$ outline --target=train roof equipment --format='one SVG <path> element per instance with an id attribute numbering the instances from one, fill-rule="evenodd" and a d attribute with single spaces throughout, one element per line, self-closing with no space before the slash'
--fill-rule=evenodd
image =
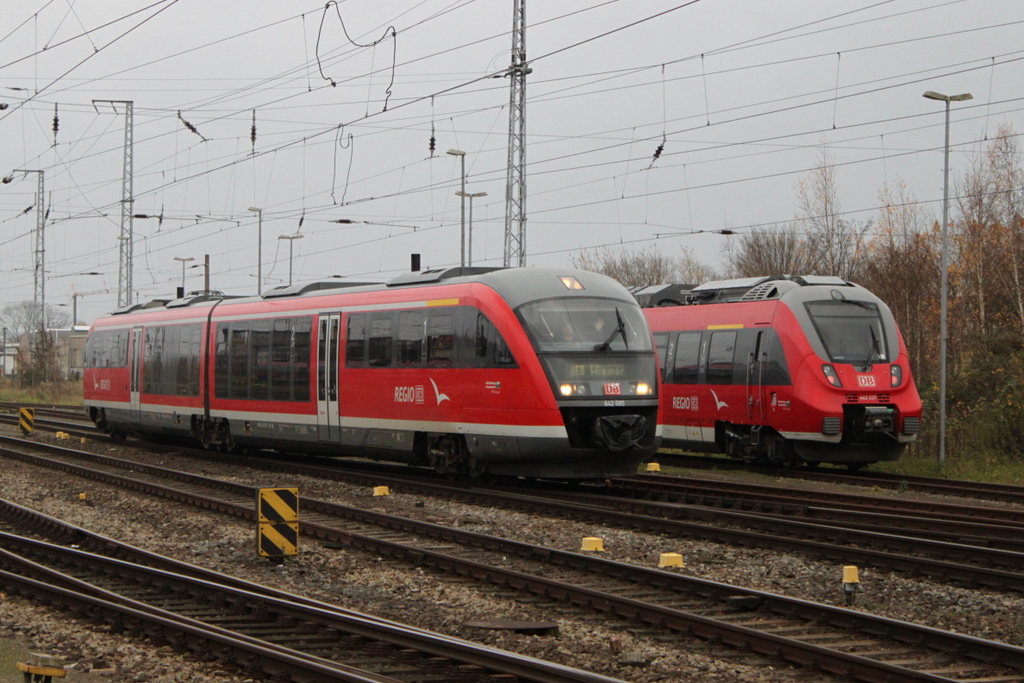
<path id="1" fill-rule="evenodd" d="M 807 275 L 803 276 L 789 275 L 768 276 L 711 281 L 694 287 L 687 285 L 659 285 L 642 289 L 634 293 L 641 307 L 648 308 L 671 305 L 689 305 L 742 302 L 777 299 L 787 292 L 797 288 L 809 286 L 855 287 L 856 284 L 835 276 Z"/>

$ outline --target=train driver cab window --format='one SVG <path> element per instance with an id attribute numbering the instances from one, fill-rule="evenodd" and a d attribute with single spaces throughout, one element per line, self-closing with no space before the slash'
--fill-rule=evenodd
<path id="1" fill-rule="evenodd" d="M 734 356 L 736 344 L 736 330 L 718 331 L 712 333 L 709 348 L 707 370 L 707 384 L 732 384 L 733 380 L 734 362 Z"/>
<path id="2" fill-rule="evenodd" d="M 888 345 L 879 309 L 876 303 L 839 298 L 827 301 L 806 302 L 805 307 L 824 346 L 829 360 L 835 363 L 848 363 L 858 365 L 866 365 L 889 362 Z"/>
<path id="3" fill-rule="evenodd" d="M 368 350 L 368 362 L 370 367 L 390 367 L 392 363 L 392 329 L 393 321 L 391 313 L 378 313 L 372 315 L 371 319 Z"/>
<path id="4" fill-rule="evenodd" d="M 674 371 L 672 377 L 673 384 L 696 384 L 698 380 L 702 332 L 683 332 L 678 335 L 675 357 Z"/>
<path id="5" fill-rule="evenodd" d="M 431 367 L 452 367 L 455 363 L 455 329 L 454 318 L 455 308 L 447 308 L 431 309 L 429 313 L 427 343 L 427 364 Z"/>

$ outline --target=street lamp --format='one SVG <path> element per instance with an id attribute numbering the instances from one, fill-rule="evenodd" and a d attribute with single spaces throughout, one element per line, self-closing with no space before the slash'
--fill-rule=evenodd
<path id="1" fill-rule="evenodd" d="M 301 239 L 305 236 L 301 234 L 297 234 L 293 235 L 280 235 L 278 239 L 281 240 L 289 240 L 289 270 L 288 287 L 292 286 L 292 280 L 293 250 L 294 240 Z"/>
<path id="2" fill-rule="evenodd" d="M 262 271 L 262 217 L 263 209 L 256 207 L 249 207 L 247 211 L 256 212 L 258 215 L 258 253 L 257 292 L 258 296 L 261 295 Z"/>
<path id="3" fill-rule="evenodd" d="M 455 149 L 448 149 L 447 154 L 460 157 L 461 163 L 461 192 L 459 193 L 462 197 L 461 204 L 461 224 L 460 247 L 460 266 L 466 266 L 466 219 L 465 188 L 466 177 L 465 170 L 465 158 L 466 152 Z"/>
<path id="4" fill-rule="evenodd" d="M 922 95 L 926 98 L 945 102 L 945 129 L 943 207 L 941 233 L 941 274 L 940 307 L 939 410 L 939 443 L 938 460 L 940 467 L 944 464 L 945 456 L 946 418 L 947 343 L 947 301 L 948 279 L 948 250 L 947 243 L 948 221 L 949 161 L 950 102 L 974 99 L 970 92 L 951 96 L 943 95 L 933 91 L 927 91 Z"/>
<path id="5" fill-rule="evenodd" d="M 470 193 L 460 192 L 455 192 L 455 194 L 465 198 L 466 197 L 470 198 L 469 209 L 468 236 L 468 265 L 472 267 L 472 249 L 473 199 L 475 198 L 488 196 L 486 192 Z"/>
<path id="6" fill-rule="evenodd" d="M 184 257 L 172 257 L 176 261 L 180 261 L 182 264 L 182 283 L 181 288 L 184 293 L 185 288 L 186 274 L 186 263 L 194 260 L 193 257 L 182 258 Z"/>
<path id="7" fill-rule="evenodd" d="M 211 291 L 210 288 L 210 280 L 209 257 L 207 253 L 204 257 L 204 263 L 191 266 L 191 268 L 204 268 L 204 284 L 203 295 L 209 295 Z"/>

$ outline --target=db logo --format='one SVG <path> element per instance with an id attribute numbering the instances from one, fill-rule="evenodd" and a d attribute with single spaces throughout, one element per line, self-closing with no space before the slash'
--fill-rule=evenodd
<path id="1" fill-rule="evenodd" d="M 605 395 L 621 395 L 621 387 L 620 383 L 605 383 L 603 386 Z"/>
<path id="2" fill-rule="evenodd" d="M 874 376 L 858 376 L 858 382 L 861 387 L 872 387 L 876 386 L 875 380 Z"/>

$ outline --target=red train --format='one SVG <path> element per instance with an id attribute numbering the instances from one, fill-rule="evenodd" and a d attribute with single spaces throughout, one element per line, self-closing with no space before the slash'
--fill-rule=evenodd
<path id="1" fill-rule="evenodd" d="M 650 331 L 639 306 L 627 290 L 610 278 L 587 272 L 546 269 L 453 268 L 409 273 L 385 284 L 347 283 L 343 280 L 276 289 L 260 297 L 232 298 L 201 296 L 134 306 L 94 322 L 87 342 L 83 400 L 95 425 L 111 433 L 190 437 L 213 449 L 266 448 L 357 456 L 431 466 L 442 472 L 518 476 L 597 478 L 631 473 L 659 447 L 657 364 Z"/>
<path id="2" fill-rule="evenodd" d="M 721 452 L 745 461 L 780 465 L 842 463 L 853 469 L 879 461 L 895 460 L 919 432 L 922 405 L 911 374 L 906 348 L 891 312 L 882 301 L 862 287 L 835 277 L 785 276 L 712 282 L 690 289 L 679 286 L 651 287 L 636 293 L 653 332 L 662 370 L 661 405 L 664 445 L 700 452 Z"/>

